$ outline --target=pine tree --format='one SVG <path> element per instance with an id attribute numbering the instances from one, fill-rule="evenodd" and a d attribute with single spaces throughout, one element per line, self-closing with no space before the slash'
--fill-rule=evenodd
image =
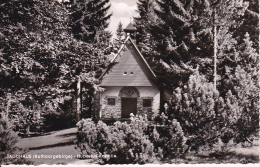
<path id="1" fill-rule="evenodd" d="M 159 44 L 154 38 L 151 34 L 151 28 L 157 25 L 158 24 L 158 20 L 154 12 L 155 1 L 147 0 L 141 0 L 137 2 L 137 5 L 139 16 L 134 18 L 135 23 L 134 21 L 135 26 L 137 29 L 137 43 L 142 53 L 147 59 L 151 64 L 154 61 L 158 61 L 159 53 L 156 51 Z"/>
<path id="2" fill-rule="evenodd" d="M 188 135 L 188 143 L 193 149 L 197 149 L 200 145 L 205 145 L 206 143 L 211 145 L 216 142 L 216 140 L 218 137 L 218 132 L 220 129 L 219 122 L 222 122 L 219 118 L 219 114 L 223 106 L 223 99 L 219 95 L 219 91 L 215 90 L 213 84 L 207 81 L 207 79 L 197 71 L 194 74 L 190 75 L 188 82 L 181 87 L 176 88 L 174 92 L 171 100 L 169 109 L 167 113 L 170 119 L 175 118 L 179 121 L 182 127 L 186 137 Z"/>
<path id="3" fill-rule="evenodd" d="M 243 25 L 238 28 L 234 34 L 239 44 L 243 43 L 244 35 L 244 34 L 249 33 L 250 36 L 252 41 L 253 41 L 253 47 L 258 50 L 257 51 L 258 53 L 259 47 L 259 1 L 257 0 L 250 0 L 249 3 L 248 7 L 244 14 L 243 19 L 244 20 Z"/>
<path id="4" fill-rule="evenodd" d="M 243 15 L 247 7 L 247 3 L 230 0 L 231 1 L 187 1 L 183 0 L 171 1 L 162 0 L 160 1 L 156 1 L 156 6 L 154 10 L 157 16 L 157 24 L 153 24 L 150 28 L 149 32 L 151 33 L 153 38 L 152 43 L 157 44 L 153 49 L 160 53 L 157 59 L 157 63 L 161 61 L 168 65 L 168 67 L 177 66 L 186 71 L 187 76 L 192 70 L 189 69 L 199 68 L 200 71 L 207 75 L 207 79 L 213 80 L 213 74 L 216 61 L 213 61 L 213 49 L 217 53 L 218 59 L 222 60 L 222 53 L 220 48 L 225 47 L 236 40 L 232 36 L 234 31 L 242 24 L 241 16 Z M 214 38 L 214 25 L 217 25 L 216 38 Z M 179 74 L 177 70 L 172 69 L 169 71 L 174 71 L 173 75 Z M 188 79 L 184 77 L 184 83 Z"/>
<path id="5" fill-rule="evenodd" d="M 224 69 L 221 76 L 221 95 L 229 92 L 234 96 L 240 115 L 239 119 L 234 126 L 238 137 L 237 138 L 238 141 L 246 141 L 249 137 L 257 132 L 259 128 L 259 116 L 259 94 L 256 92 L 259 92 L 259 83 L 258 85 L 259 77 L 257 71 L 259 68 L 259 55 L 253 47 L 253 43 L 250 38 L 248 33 L 246 33 L 242 44 L 237 46 L 237 51 L 231 56 L 223 62 Z"/>
<path id="6" fill-rule="evenodd" d="M 71 0 L 69 3 L 68 7 L 71 13 L 71 22 L 72 34 L 73 32 L 75 38 L 86 42 L 93 42 L 95 36 L 98 31 L 103 30 L 108 27 L 108 21 L 111 16 L 111 14 L 107 14 L 107 12 L 110 7 L 110 5 L 106 5 L 109 3 L 109 0 Z"/>
<path id="7" fill-rule="evenodd" d="M 115 46 L 117 49 L 118 51 L 119 49 L 123 43 L 124 41 L 124 34 L 123 27 L 121 21 L 120 21 L 118 25 L 118 27 L 116 31 Z"/>
<path id="8" fill-rule="evenodd" d="M 143 41 L 143 37 L 147 34 L 147 29 L 148 29 L 150 25 L 149 24 L 149 15 L 151 15 L 152 11 L 152 2 L 149 0 L 139 0 L 137 3 L 137 5 L 139 16 L 135 18 L 135 25 L 139 34 L 138 39 L 139 41 Z"/>

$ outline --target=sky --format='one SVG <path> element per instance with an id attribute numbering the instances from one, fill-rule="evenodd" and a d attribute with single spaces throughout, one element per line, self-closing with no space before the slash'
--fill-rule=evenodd
<path id="1" fill-rule="evenodd" d="M 133 22 L 133 17 L 138 17 L 137 6 L 136 2 L 139 0 L 110 0 L 111 6 L 108 13 L 112 13 L 112 15 L 110 19 L 110 23 L 107 29 L 108 30 L 112 32 L 114 38 L 115 37 L 116 37 L 115 33 L 119 23 L 121 21 L 124 29 L 129 23 L 131 17 Z"/>

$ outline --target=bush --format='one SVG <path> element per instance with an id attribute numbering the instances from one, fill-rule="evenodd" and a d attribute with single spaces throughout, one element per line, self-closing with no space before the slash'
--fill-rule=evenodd
<path id="1" fill-rule="evenodd" d="M 108 125 L 100 121 L 96 124 L 90 119 L 83 119 L 77 123 L 78 129 L 78 138 L 77 147 L 82 153 L 86 153 L 90 155 L 110 155 L 110 157 L 101 157 L 100 163 L 125 164 L 134 164 L 138 163 L 141 164 L 158 162 L 167 158 L 177 158 L 185 154 L 186 148 L 186 139 L 179 122 L 176 120 L 170 120 L 163 114 L 154 118 L 153 122 L 148 121 L 147 116 L 132 116 L 128 122 L 122 122 L 118 121 L 111 125 Z"/>
<path id="2" fill-rule="evenodd" d="M 137 163 L 142 164 L 155 162 L 160 160 L 159 153 L 156 153 L 154 147 L 153 143 L 149 140 L 149 136 L 145 134 L 148 128 L 149 123 L 146 117 L 139 116 L 135 117 L 132 116 L 129 123 L 116 121 L 113 125 L 109 126 L 104 123 L 100 120 L 96 125 L 92 120 L 88 119 L 84 119 L 80 121 L 77 125 L 79 129 L 78 134 L 78 141 L 77 146 L 82 152 L 85 152 L 91 155 L 108 155 L 111 157 L 102 157 L 102 163 L 124 164 Z"/>
<path id="3" fill-rule="evenodd" d="M 162 114 L 154 118 L 153 117 L 154 122 L 155 123 L 150 125 L 150 132 L 151 140 L 154 144 L 156 150 L 159 152 L 161 151 L 164 159 L 167 158 L 178 158 L 185 155 L 187 148 L 186 142 L 186 138 L 184 135 L 184 133 L 180 124 L 176 119 L 170 120 L 168 118 L 163 112 Z"/>
<path id="4" fill-rule="evenodd" d="M 167 114 L 172 118 L 176 118 L 180 123 L 187 138 L 188 136 L 187 143 L 192 149 L 197 150 L 199 146 L 207 144 L 211 146 L 216 142 L 219 135 L 220 126 L 221 122 L 221 117 L 220 113 L 222 112 L 223 104 L 223 99 L 219 95 L 218 91 L 214 89 L 213 83 L 208 83 L 204 76 L 194 73 L 196 74 L 191 75 L 187 85 L 184 85 L 183 88 L 178 88 L 176 89 L 170 102 L 170 106 Z"/>
<path id="5" fill-rule="evenodd" d="M 23 104 L 22 102 L 29 101 L 28 99 L 17 96 L 19 95 L 10 94 L 12 93 L 7 93 L 4 97 L 0 99 L 0 101 L 2 104 L 0 107 L 0 111 L 9 113 L 8 114 L 8 116 L 12 122 L 14 126 L 13 125 L 13 130 L 18 131 L 20 135 L 24 136 L 28 136 L 31 130 L 32 131 L 41 131 L 43 124 L 43 120 L 44 120 L 41 114 L 41 110 L 38 109 L 39 105 L 36 104 L 30 105 Z"/>
<path id="6" fill-rule="evenodd" d="M 219 143 L 228 144 L 232 140 L 235 142 L 245 141 L 249 136 L 256 133 L 259 129 L 258 97 L 257 89 L 253 84 L 249 84 L 249 79 L 240 79 L 240 81 L 248 81 L 244 86 L 240 85 L 240 88 L 236 88 L 239 96 L 233 95 L 231 91 L 227 92 L 224 98 L 220 97 L 219 92 L 214 88 L 213 83 L 207 81 L 204 76 L 197 72 L 190 76 L 188 83 L 181 88 L 177 88 L 173 94 L 167 114 L 171 119 L 175 118 L 179 121 L 187 139 L 187 144 L 192 149 L 197 150 L 202 146 L 208 146 L 210 150 L 215 145 Z M 240 69 L 240 73 L 236 76 L 243 76 Z"/>
<path id="7" fill-rule="evenodd" d="M 25 152 L 21 149 L 16 146 L 15 145 L 18 140 L 18 135 L 11 129 L 13 129 L 13 125 L 8 118 L 7 114 L 1 113 L 0 122 L 0 165 L 3 164 L 25 164 L 23 163 L 29 164 L 30 162 L 22 158 L 8 158 L 7 155 L 23 155 Z"/>

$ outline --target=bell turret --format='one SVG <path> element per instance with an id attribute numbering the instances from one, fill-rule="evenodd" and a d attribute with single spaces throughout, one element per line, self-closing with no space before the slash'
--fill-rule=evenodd
<path id="1" fill-rule="evenodd" d="M 137 29 L 138 28 L 134 27 L 134 25 L 130 22 L 126 28 L 124 30 L 126 37 L 125 35 L 126 39 L 128 35 L 129 37 L 130 35 L 131 39 L 136 40 L 136 35 Z"/>

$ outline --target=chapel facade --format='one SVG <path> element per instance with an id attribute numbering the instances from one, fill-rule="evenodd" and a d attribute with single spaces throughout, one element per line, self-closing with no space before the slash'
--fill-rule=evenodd
<path id="1" fill-rule="evenodd" d="M 109 66 L 99 79 L 100 79 L 100 87 L 104 88 L 104 91 L 96 93 L 94 101 L 94 105 L 99 107 L 95 109 L 97 110 L 96 115 L 99 119 L 128 119 L 131 113 L 135 115 L 138 114 L 146 114 L 149 119 L 159 114 L 162 101 L 166 100 L 171 96 L 165 92 L 162 92 L 156 84 L 156 76 L 155 74 L 139 50 L 135 43 L 136 29 L 131 22 L 124 30 L 127 35 L 126 39 L 124 43 L 116 55 L 111 61 Z"/>

